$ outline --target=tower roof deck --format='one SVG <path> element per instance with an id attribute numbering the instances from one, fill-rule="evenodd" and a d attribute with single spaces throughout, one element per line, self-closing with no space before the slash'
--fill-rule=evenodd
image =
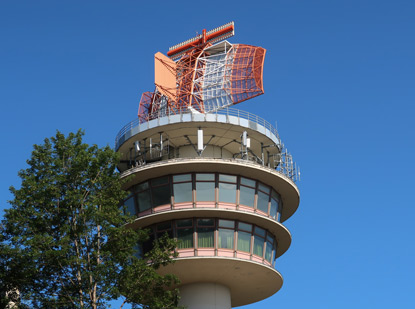
<path id="1" fill-rule="evenodd" d="M 195 110 L 185 109 L 179 111 L 175 114 L 167 114 L 160 111 L 157 113 L 150 115 L 148 121 L 142 123 L 139 118 L 138 118 L 126 124 L 118 133 L 115 140 L 115 150 L 120 151 L 125 142 L 136 135 L 155 128 L 169 124 L 206 122 L 207 123 L 221 123 L 234 125 L 238 125 L 265 135 L 276 145 L 280 146 L 281 142 L 277 130 L 268 122 L 262 118 L 254 114 L 234 108 L 224 108 L 213 112 L 205 113 L 201 113 Z"/>
<path id="2" fill-rule="evenodd" d="M 177 158 L 204 157 L 230 159 L 228 158 L 248 160 L 274 169 L 295 181 L 297 177 L 295 165 L 287 152 L 284 153 L 283 147 L 277 131 L 269 122 L 251 113 L 231 108 L 227 108 L 210 113 L 200 113 L 194 110 L 182 110 L 174 114 L 159 113 L 150 115 L 149 120 L 144 123 L 137 118 L 124 126 L 116 136 L 115 145 L 115 150 L 121 153 L 121 162 L 118 167 L 121 172 L 136 166 L 156 161 Z M 198 149 L 199 135 L 201 129 L 203 136 L 203 150 Z"/>

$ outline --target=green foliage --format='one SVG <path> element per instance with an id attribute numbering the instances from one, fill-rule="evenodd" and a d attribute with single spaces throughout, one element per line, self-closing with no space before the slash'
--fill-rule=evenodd
<path id="1" fill-rule="evenodd" d="M 176 245 L 173 240 L 166 238 L 161 241 L 142 259 L 136 258 L 136 244 L 148 237 L 145 231 L 125 228 L 134 218 L 120 210 L 119 203 L 126 195 L 122 188 L 122 183 L 116 170 L 119 155 L 108 147 L 99 148 L 95 145 L 89 146 L 82 142 L 83 131 L 79 131 L 65 136 L 59 132 L 53 137 L 45 140 L 43 145 L 35 145 L 31 157 L 27 162 L 29 167 L 18 172 L 22 181 L 20 189 L 11 188 L 14 198 L 10 203 L 12 207 L 6 211 L 1 227 L 0 252 L 0 262 L 3 270 L 0 275 L 3 299 L 7 291 L 19 290 L 20 307 L 41 308 L 107 308 L 109 301 L 123 296 L 126 303 L 130 303 L 137 308 L 174 308 L 177 301 L 177 289 L 165 289 L 177 281 L 174 276 L 161 276 L 156 273 L 157 268 L 171 262 L 172 254 Z"/>

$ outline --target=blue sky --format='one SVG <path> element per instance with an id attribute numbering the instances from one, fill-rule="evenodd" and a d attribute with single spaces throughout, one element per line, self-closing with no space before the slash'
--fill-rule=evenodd
<path id="1" fill-rule="evenodd" d="M 237 34 L 229 42 L 261 46 L 267 49 L 264 72 L 265 95 L 242 103 L 235 107 L 257 114 L 273 124 L 276 120 L 281 138 L 301 168 L 302 180 L 298 185 L 301 193 L 301 203 L 298 211 L 286 224 L 293 236 L 292 246 L 277 262 L 277 268 L 284 277 L 284 287 L 269 299 L 243 308 L 413 308 L 415 301 L 415 254 L 414 229 L 415 205 L 412 198 L 414 166 L 415 34 L 415 1 L 330 0 L 220 1 L 143 2 L 138 1 L 0 1 L 0 122 L 2 175 L 0 179 L 0 216 L 11 196 L 7 189 L 11 185 L 19 186 L 18 170 L 24 168 L 33 146 L 54 135 L 57 129 L 65 133 L 84 128 L 86 143 L 113 146 L 115 136 L 122 126 L 136 117 L 141 92 L 153 89 L 153 55 L 158 51 L 166 53 L 169 47 L 193 36 L 204 28 L 209 30 L 233 20 Z"/>

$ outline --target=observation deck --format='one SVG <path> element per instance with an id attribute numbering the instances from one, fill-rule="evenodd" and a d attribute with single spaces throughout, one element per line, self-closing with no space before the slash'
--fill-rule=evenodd
<path id="1" fill-rule="evenodd" d="M 134 165 L 141 164 L 148 160 L 160 160 L 166 157 L 186 157 L 186 154 L 177 155 L 169 150 L 173 148 L 181 147 L 192 144 L 190 137 L 195 138 L 196 132 L 190 132 L 186 129 L 198 127 L 210 129 L 203 135 L 210 138 L 206 146 L 215 146 L 228 151 L 233 157 L 253 161 L 276 170 L 294 181 L 299 179 L 296 166 L 288 152 L 283 150 L 283 146 L 276 129 L 268 122 L 262 118 L 248 112 L 232 108 L 227 108 L 204 114 L 191 109 L 183 109 L 174 114 L 156 113 L 149 115 L 147 121 L 143 122 L 138 118 L 125 125 L 118 133 L 115 140 L 115 150 L 123 154 L 122 163 L 119 167 L 120 171 L 124 171 Z M 240 146 L 241 134 L 241 127 L 245 129 L 253 143 L 243 151 Z M 204 157 L 229 158 L 228 154 L 207 151 L 197 155 Z M 134 149 L 134 141 L 138 135 L 144 142 L 143 149 L 138 150 Z M 158 140 L 166 142 L 164 149 L 162 143 L 157 143 Z M 137 161 L 138 156 L 146 161 Z M 141 156 L 145 152 L 145 157 Z M 189 156 L 195 157 L 195 154 Z M 160 131 L 162 127 L 164 131 Z"/>
<path id="2" fill-rule="evenodd" d="M 127 210 L 138 217 L 132 224 L 133 228 L 149 228 L 152 234 L 149 243 L 143 245 L 143 251 L 151 247 L 151 242 L 165 232 L 181 241 L 177 250 L 179 254 L 176 263 L 161 269 L 163 273 L 175 273 L 181 281 L 182 286 L 191 285 L 197 282 L 209 282 L 229 288 L 232 306 L 240 306 L 255 302 L 270 296 L 278 291 L 282 285 L 283 279 L 275 267 L 275 259 L 288 250 L 292 237 L 282 223 L 295 213 L 299 204 L 299 192 L 295 182 L 298 178 L 297 169 L 290 155 L 284 148 L 276 129 L 265 120 L 253 114 L 232 108 L 227 108 L 206 114 L 187 109 L 174 114 L 151 114 L 146 121 L 137 119 L 124 126 L 116 136 L 115 148 L 121 155 L 119 169 L 123 178 L 129 177 L 125 187 L 130 193 L 124 204 Z"/>

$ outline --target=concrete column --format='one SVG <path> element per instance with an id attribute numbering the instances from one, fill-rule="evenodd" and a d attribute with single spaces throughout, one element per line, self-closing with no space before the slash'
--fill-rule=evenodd
<path id="1" fill-rule="evenodd" d="M 180 294 L 181 298 L 179 304 L 180 305 L 187 306 L 188 309 L 231 309 L 231 293 L 229 288 L 223 285 L 212 283 L 196 283 L 192 284 L 186 285 L 180 288 Z"/>

